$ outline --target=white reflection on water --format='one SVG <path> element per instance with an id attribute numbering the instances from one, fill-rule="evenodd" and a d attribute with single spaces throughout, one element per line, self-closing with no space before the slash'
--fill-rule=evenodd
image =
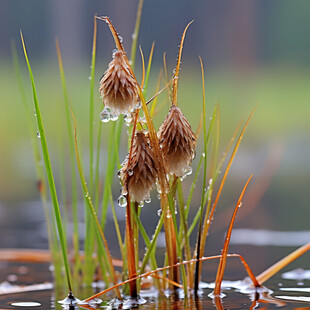
<path id="1" fill-rule="evenodd" d="M 265 230 L 243 229 L 234 229 L 232 233 L 231 240 L 231 244 L 244 244 L 260 246 L 300 246 L 305 244 L 310 241 L 310 231 L 275 231 Z"/>

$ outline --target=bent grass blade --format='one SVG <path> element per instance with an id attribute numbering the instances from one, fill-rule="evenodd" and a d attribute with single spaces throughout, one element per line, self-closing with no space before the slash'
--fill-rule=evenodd
<path id="1" fill-rule="evenodd" d="M 252 179 L 252 175 L 251 175 L 244 187 L 236 205 L 227 233 L 222 251 L 222 255 L 219 264 L 215 282 L 214 296 L 220 296 L 221 290 L 221 286 L 223 278 L 226 265 L 227 256 L 229 247 L 230 239 L 234 223 L 239 207 L 241 207 L 243 197 L 250 181 Z M 255 286 L 259 286 L 258 283 L 255 283 Z"/>

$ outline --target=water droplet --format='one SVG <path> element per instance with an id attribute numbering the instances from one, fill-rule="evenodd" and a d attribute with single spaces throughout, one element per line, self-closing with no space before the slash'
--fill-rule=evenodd
<path id="1" fill-rule="evenodd" d="M 122 44 L 123 40 L 123 37 L 119 35 L 118 36 L 119 40 Z"/>
<path id="2" fill-rule="evenodd" d="M 92 79 L 90 75 L 88 78 L 90 81 Z"/>
<path id="3" fill-rule="evenodd" d="M 114 49 L 112 52 L 112 58 L 115 58 L 115 55 L 118 51 L 118 49 Z"/>
<path id="4" fill-rule="evenodd" d="M 140 201 L 138 205 L 140 208 L 144 207 L 144 201 Z"/>
<path id="5" fill-rule="evenodd" d="M 192 173 L 192 167 L 191 166 L 187 166 L 184 171 L 185 175 L 191 175 Z"/>
<path id="6" fill-rule="evenodd" d="M 206 155 L 203 151 L 202 156 L 203 157 L 207 156 Z"/>
<path id="7" fill-rule="evenodd" d="M 110 118 L 112 121 L 116 121 L 118 119 L 118 115 L 116 114 L 112 114 L 111 113 Z"/>
<path id="8" fill-rule="evenodd" d="M 159 217 L 161 216 L 162 212 L 162 210 L 160 209 L 158 209 L 157 214 Z"/>
<path id="9" fill-rule="evenodd" d="M 133 170 L 132 169 L 128 169 L 128 175 L 131 176 L 133 175 Z"/>
<path id="10" fill-rule="evenodd" d="M 146 123 L 146 120 L 145 115 L 141 116 L 140 119 L 141 123 Z"/>
<path id="11" fill-rule="evenodd" d="M 150 203 L 151 201 L 151 197 L 149 195 L 149 197 L 145 199 L 145 203 Z"/>
<path id="12" fill-rule="evenodd" d="M 137 104 L 136 105 L 136 109 L 141 109 L 142 108 L 142 104 L 140 100 L 139 100 Z"/>
<path id="13" fill-rule="evenodd" d="M 124 117 L 125 125 L 128 126 L 130 125 L 132 121 L 132 117 L 131 114 L 126 114 Z"/>
<path id="14" fill-rule="evenodd" d="M 125 196 L 128 194 L 127 188 L 124 186 L 121 191 L 121 193 L 124 197 Z"/>
<path id="15" fill-rule="evenodd" d="M 168 219 L 172 217 L 170 210 L 167 210 L 166 213 L 166 218 Z"/>
<path id="16" fill-rule="evenodd" d="M 121 179 L 121 175 L 122 169 L 120 169 L 117 174 L 119 179 L 120 177 Z"/>
<path id="17" fill-rule="evenodd" d="M 100 120 L 105 123 L 109 122 L 111 118 L 111 114 L 109 110 L 105 108 L 100 114 Z"/>
<path id="18" fill-rule="evenodd" d="M 38 130 L 36 135 L 40 140 L 41 137 L 40 132 Z"/>
<path id="19" fill-rule="evenodd" d="M 156 182 L 157 193 L 158 192 L 160 194 L 162 194 L 161 184 L 160 186 L 159 182 Z"/>
<path id="20" fill-rule="evenodd" d="M 34 116 L 37 117 L 36 110 L 34 108 Z"/>
<path id="21" fill-rule="evenodd" d="M 213 179 L 211 177 L 209 180 L 209 185 L 211 186 L 213 182 Z"/>
<path id="22" fill-rule="evenodd" d="M 119 206 L 122 207 L 126 207 L 127 204 L 127 200 L 125 196 L 121 195 L 120 197 L 119 195 L 118 202 Z"/>

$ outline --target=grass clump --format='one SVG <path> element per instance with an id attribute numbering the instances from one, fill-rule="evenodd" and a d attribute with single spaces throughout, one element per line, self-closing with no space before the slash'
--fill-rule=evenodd
<path id="1" fill-rule="evenodd" d="M 228 254 L 228 250 L 231 232 L 238 208 L 242 203 L 242 198 L 251 178 L 247 182 L 240 196 L 227 233 L 222 255 L 214 257 L 204 257 L 206 240 L 211 222 L 230 168 L 253 112 L 249 116 L 238 138 L 214 199 L 215 185 L 226 157 L 237 135 L 237 130 L 222 157 L 218 159 L 219 147 L 219 106 L 215 106 L 209 124 L 207 124 L 203 64 L 201 60 L 202 76 L 202 114 L 201 123 L 195 133 L 179 107 L 177 98 L 181 59 L 186 33 L 191 23 L 186 26 L 181 39 L 176 67 L 172 77 L 168 77 L 165 59 L 163 72 L 166 77 L 164 89 L 160 90 L 164 74 L 160 74 L 156 94 L 148 101 L 146 97 L 154 49 L 153 44 L 145 72 L 144 56 L 141 47 L 142 71 L 142 82 L 138 83 L 134 70 L 136 49 L 143 1 L 140 0 L 131 55 L 129 60 L 116 30 L 108 17 L 95 17 L 90 81 L 89 124 L 89 167 L 88 180 L 83 167 L 78 142 L 78 130 L 74 114 L 74 107 L 70 103 L 59 44 L 56 42 L 60 74 L 63 91 L 70 159 L 72 189 L 73 247 L 74 263 L 68 260 L 68 247 L 63 227 L 65 221 L 61 215 L 40 109 L 33 77 L 23 37 L 21 34 L 25 57 L 31 80 L 37 122 L 48 183 L 53 207 L 50 231 L 51 242 L 55 262 L 59 250 L 56 245 L 58 239 L 67 281 L 67 287 L 71 300 L 73 288 L 78 291 L 79 282 L 90 287 L 96 277 L 103 279 L 108 289 L 85 300 L 89 301 L 113 289 L 118 303 L 125 297 L 127 303 L 133 306 L 145 302 L 138 295 L 144 285 L 140 280 L 148 276 L 152 276 L 157 290 L 162 293 L 167 289 L 175 293 L 181 288 L 186 297 L 192 294 L 198 295 L 202 261 L 216 258 L 220 258 L 214 294 L 219 297 L 227 257 L 239 256 L 256 288 L 261 285 L 241 256 Z M 108 26 L 114 38 L 116 49 L 106 71 L 100 81 L 99 90 L 104 106 L 97 124 L 98 131 L 96 137 L 94 129 L 94 100 L 97 29 L 98 20 L 104 21 Z M 141 206 L 150 201 L 150 194 L 155 186 L 159 195 L 160 212 L 156 228 L 150 239 L 139 216 L 144 211 Z M 118 243 L 122 260 L 122 272 L 120 277 L 115 268 L 115 261 L 111 256 L 105 230 L 109 201 L 111 206 Z M 125 233 L 123 238 L 115 212 L 112 185 L 118 169 L 121 186 L 121 194 L 118 198 L 118 204 L 126 209 Z M 78 193 L 77 174 L 79 174 L 85 209 L 85 232 L 84 255 L 81 259 L 78 220 Z M 192 172 L 191 164 L 196 154 L 196 146 L 201 127 L 203 130 L 203 153 L 198 156 L 198 166 L 191 185 L 188 198 L 183 196 L 183 179 Z M 157 132 L 152 119 L 156 116 L 158 95 L 167 88 L 170 109 Z M 105 179 L 100 181 L 99 166 L 101 155 L 102 132 L 107 122 L 111 122 L 107 154 Z M 195 213 L 193 221 L 189 222 L 188 218 L 199 171 L 203 173 L 201 200 L 199 208 L 191 211 Z M 164 266 L 158 269 L 156 250 L 157 237 L 164 227 L 166 247 Z M 128 154 L 121 164 L 119 155 L 120 141 L 123 124 L 122 115 L 128 128 Z M 138 255 L 141 236 L 146 246 L 144 256 Z M 196 227 L 198 233 L 195 245 L 190 245 L 190 237 Z M 96 140 L 97 148 L 93 147 Z M 147 270 L 149 263 L 151 271 Z M 120 291 L 122 284 L 124 289 Z"/>

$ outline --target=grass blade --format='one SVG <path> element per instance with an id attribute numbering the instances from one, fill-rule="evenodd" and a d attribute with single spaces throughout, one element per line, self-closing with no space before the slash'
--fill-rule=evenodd
<path id="1" fill-rule="evenodd" d="M 214 292 L 214 296 L 220 296 L 221 290 L 221 286 L 223 278 L 226 265 L 227 256 L 229 247 L 230 239 L 235 219 L 239 208 L 242 204 L 242 200 L 247 187 L 252 177 L 252 174 L 244 186 L 244 187 L 239 198 L 234 211 L 227 233 L 222 251 L 222 254 L 218 268 L 217 274 L 216 276 Z"/>
<path id="2" fill-rule="evenodd" d="M 75 167 L 74 140 L 70 115 L 70 107 L 68 94 L 66 84 L 66 82 L 63 65 L 61 53 L 58 39 L 56 39 L 56 46 L 60 73 L 63 91 L 65 107 L 67 130 L 69 141 L 70 158 L 71 170 L 72 197 L 72 202 L 73 224 L 73 242 L 75 262 L 76 262 L 75 269 L 77 273 L 80 266 L 79 251 L 79 239 L 78 216 L 78 208 L 77 204 L 78 200 L 77 193 L 77 187 Z"/>
<path id="3" fill-rule="evenodd" d="M 287 265 L 305 253 L 310 250 L 310 243 L 307 243 L 307 244 L 299 248 L 282 259 L 257 276 L 257 280 L 261 285 L 265 282 L 275 274 L 285 267 Z"/>
<path id="4" fill-rule="evenodd" d="M 57 225 L 58 235 L 60 242 L 65 269 L 66 274 L 66 278 L 69 291 L 72 292 L 71 279 L 71 274 L 68 261 L 66 250 L 66 241 L 63 232 L 61 217 L 58 200 L 52 169 L 49 156 L 48 150 L 42 118 L 36 92 L 34 80 L 24 41 L 23 37 L 22 32 L 20 32 L 22 43 L 25 59 L 27 64 L 32 86 L 33 96 L 34 103 L 38 127 L 40 135 L 41 144 L 48 182 L 52 201 L 53 204 L 55 217 Z"/>
<path id="5" fill-rule="evenodd" d="M 220 196 L 227 177 L 229 171 L 232 164 L 234 158 L 240 145 L 241 141 L 243 137 L 248 124 L 251 118 L 255 111 L 257 106 L 255 106 L 255 107 L 250 114 L 240 134 L 234 149 L 232 153 L 229 161 L 225 170 L 222 181 L 218 190 L 217 195 L 212 207 L 210 214 L 209 215 L 207 211 L 206 218 L 206 222 L 205 220 L 206 225 L 204 225 L 203 232 L 204 236 L 207 236 L 212 219 Z M 201 246 L 204 247 L 204 242 L 202 242 Z"/>
<path id="6" fill-rule="evenodd" d="M 145 81 L 143 89 L 143 94 L 145 98 L 147 93 L 148 84 L 150 73 L 152 61 L 154 51 L 155 43 L 156 42 L 153 42 L 150 53 L 149 57 L 148 64 L 145 77 Z M 157 94 L 157 91 L 156 92 Z"/>
<path id="7" fill-rule="evenodd" d="M 136 18 L 135 26 L 134 31 L 132 37 L 133 38 L 131 50 L 131 57 L 130 55 L 132 69 L 136 68 L 135 67 L 135 63 L 137 44 L 140 27 L 142 10 L 143 6 L 143 0 L 139 0 L 139 1 Z"/>
<path id="8" fill-rule="evenodd" d="M 93 205 L 91 197 L 89 193 L 83 173 L 80 158 L 77 143 L 77 141 L 76 124 L 74 115 L 71 109 L 72 118 L 73 116 L 74 126 L 74 130 L 75 146 L 77 165 L 81 181 L 81 184 L 83 189 L 83 193 L 85 198 L 96 227 L 97 229 L 96 231 L 100 236 L 104 246 L 107 253 L 108 261 L 108 265 L 111 277 L 112 277 L 114 284 L 118 281 L 117 280 L 115 272 L 113 265 L 112 259 L 105 236 L 101 228 L 97 215 L 96 211 Z M 116 289 L 116 293 L 119 299 L 121 299 L 121 297 L 120 293 L 118 289 Z"/>
<path id="9" fill-rule="evenodd" d="M 202 79 L 203 102 L 203 118 L 204 140 L 204 164 L 203 168 L 204 173 L 203 178 L 203 184 L 201 198 L 200 211 L 199 224 L 197 240 L 196 256 L 197 260 L 195 271 L 195 278 L 194 291 L 195 295 L 197 295 L 199 287 L 200 270 L 201 266 L 199 259 L 200 259 L 201 255 L 201 249 L 200 249 L 202 229 L 202 221 L 204 204 L 205 196 L 206 183 L 207 173 L 207 141 L 206 116 L 206 109 L 205 90 L 205 86 L 204 69 L 201 57 L 200 56 L 200 60 Z"/>
<path id="10" fill-rule="evenodd" d="M 193 22 L 192 20 L 190 23 L 188 23 L 183 32 L 179 49 L 179 51 L 177 63 L 174 73 L 173 86 L 172 85 L 173 93 L 172 102 L 176 107 L 177 103 L 177 90 L 179 78 L 179 74 L 181 61 L 181 57 L 184 43 L 185 37 L 187 30 L 189 27 Z"/>
<path id="11" fill-rule="evenodd" d="M 89 143 L 90 161 L 89 170 L 90 168 L 89 175 L 90 189 L 91 195 L 93 192 L 93 160 L 93 129 L 94 123 L 93 125 L 94 111 L 94 80 L 95 72 L 96 50 L 97 28 L 97 22 L 96 17 L 95 15 L 94 20 L 93 42 L 92 51 L 91 70 L 90 77 L 90 95 L 89 116 Z"/>

